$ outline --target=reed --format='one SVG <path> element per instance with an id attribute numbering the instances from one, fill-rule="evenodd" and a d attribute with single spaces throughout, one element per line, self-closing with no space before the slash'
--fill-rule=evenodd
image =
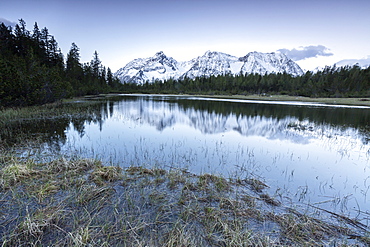
<path id="1" fill-rule="evenodd" d="M 1 210 L 0 231 L 2 246 L 288 246 L 320 246 L 327 245 L 358 246 L 370 244 L 368 228 L 358 224 L 352 224 L 355 220 L 342 217 L 317 218 L 307 212 L 303 213 L 280 202 L 266 192 L 267 185 L 261 181 L 249 179 L 243 182 L 240 178 L 227 178 L 213 174 L 196 175 L 185 170 L 154 168 L 142 166 L 134 166 L 124 169 L 114 166 L 106 166 L 99 161 L 90 159 L 68 159 L 63 157 L 47 162 L 37 162 L 31 158 L 20 158 L 10 153 L 2 152 L 0 159 L 0 206 Z"/>

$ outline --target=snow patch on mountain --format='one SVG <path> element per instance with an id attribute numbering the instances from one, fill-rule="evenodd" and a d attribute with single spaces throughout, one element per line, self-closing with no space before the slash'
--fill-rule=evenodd
<path id="1" fill-rule="evenodd" d="M 365 57 L 367 58 L 359 59 L 350 59 L 342 60 L 336 63 L 337 68 L 338 67 L 351 66 L 357 65 L 356 66 L 362 67 L 360 68 L 364 69 L 370 66 L 370 56 Z"/>
<path id="2" fill-rule="evenodd" d="M 220 52 L 212 51 L 208 51 L 203 55 L 189 61 L 179 62 L 171 57 L 167 57 L 162 51 L 157 53 L 153 57 L 145 58 L 139 58 L 132 61 L 122 68 L 117 71 L 115 75 L 123 83 L 135 83 L 142 84 L 147 81 L 152 82 L 156 80 L 181 79 L 186 77 L 192 79 L 205 76 L 205 77 L 229 74 L 235 75 L 240 73 L 247 74 L 256 73 L 260 74 L 279 73 L 287 73 L 296 76 L 302 75 L 303 71 L 299 66 L 285 55 L 281 53 L 270 53 L 250 52 L 245 56 L 240 58 Z"/>
<path id="3" fill-rule="evenodd" d="M 118 70 L 115 74 L 120 80 L 121 82 L 138 83 L 143 83 L 148 80 L 151 81 L 157 79 L 162 80 L 166 80 L 172 78 L 177 78 L 179 73 L 179 64 L 176 60 L 171 57 L 167 57 L 162 51 L 156 53 L 153 57 L 145 58 L 141 58 L 135 59 L 127 64 L 126 66 Z"/>
<path id="4" fill-rule="evenodd" d="M 224 53 L 207 51 L 203 56 L 200 56 L 190 61 L 191 67 L 187 72 L 182 75 L 182 77 L 194 78 L 204 76 L 208 77 L 214 74 L 214 76 L 228 74 L 228 73 L 235 74 L 237 71 L 237 67 L 240 67 L 240 65 L 237 65 L 236 70 L 234 65 L 238 62 L 238 58 Z"/>
<path id="5" fill-rule="evenodd" d="M 243 74 L 248 73 L 248 74 L 253 73 L 261 74 L 278 73 L 286 73 L 290 74 L 294 76 L 298 76 L 303 74 L 303 70 L 297 64 L 282 53 L 269 53 L 252 52 L 239 59 L 244 62 L 243 67 L 242 65 L 241 71 Z"/>

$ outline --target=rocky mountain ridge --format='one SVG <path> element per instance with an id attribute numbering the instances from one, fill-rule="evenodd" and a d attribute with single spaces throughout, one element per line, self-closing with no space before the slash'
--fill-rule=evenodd
<path id="1" fill-rule="evenodd" d="M 186 77 L 192 79 L 203 76 L 208 77 L 212 75 L 216 76 L 219 75 L 231 74 L 236 75 L 241 73 L 244 74 L 258 73 L 256 74 L 287 73 L 296 76 L 302 75 L 304 72 L 297 64 L 282 53 L 271 53 L 251 52 L 243 57 L 236 57 L 225 53 L 213 51 L 208 51 L 203 55 L 185 62 L 179 62 L 171 57 L 167 57 L 162 51 L 157 53 L 152 57 L 135 59 L 122 68 L 117 71 L 115 75 L 123 83 L 133 83 L 142 84 L 148 81 L 152 82 L 156 80 L 181 79 Z"/>

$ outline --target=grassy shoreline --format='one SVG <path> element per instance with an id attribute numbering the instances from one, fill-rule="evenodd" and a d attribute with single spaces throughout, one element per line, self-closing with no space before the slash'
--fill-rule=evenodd
<path id="1" fill-rule="evenodd" d="M 370 98 L 313 98 L 300 96 L 278 95 L 195 95 L 195 96 L 211 98 L 226 99 L 231 99 L 252 100 L 275 101 L 300 102 L 313 103 L 320 103 L 332 105 L 340 105 L 363 106 L 370 106 Z"/>
<path id="2" fill-rule="evenodd" d="M 243 178 L 227 178 L 212 174 L 194 174 L 174 168 L 164 170 L 160 168 L 136 167 L 123 168 L 112 166 L 104 166 L 99 160 L 81 159 L 68 160 L 62 157 L 49 162 L 37 162 L 30 157 L 22 159 L 4 151 L 0 158 L 0 233 L 2 246 L 233 246 L 320 246 L 324 245 L 365 246 L 370 244 L 368 228 L 356 220 L 329 213 L 323 220 L 324 211 L 317 214 L 305 213 L 284 204 L 264 191 L 267 185 L 257 179 Z"/>
<path id="3" fill-rule="evenodd" d="M 225 99 L 255 100 L 262 101 L 278 101 L 295 102 L 318 103 L 333 105 L 338 105 L 361 106 L 370 106 L 370 98 L 363 97 L 359 98 L 316 98 L 300 96 L 278 95 L 227 95 L 202 94 L 178 94 L 178 96 L 191 96 L 208 98 Z M 97 99 L 107 97 L 118 96 L 121 94 L 99 94 L 101 95 L 84 96 L 83 99 Z M 134 95 L 150 95 L 148 94 L 140 94 L 131 93 Z M 167 94 L 149 94 L 152 95 L 169 95 Z M 69 102 L 72 100 L 68 100 L 65 102 Z M 172 95 L 177 95 L 175 94 L 169 94 Z M 73 99 L 75 100 L 79 98 Z"/>

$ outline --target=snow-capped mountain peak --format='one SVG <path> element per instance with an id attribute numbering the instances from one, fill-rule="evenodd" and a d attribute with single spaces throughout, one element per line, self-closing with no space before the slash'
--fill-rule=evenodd
<path id="1" fill-rule="evenodd" d="M 217 75 L 248 73 L 256 73 L 260 74 L 273 73 L 281 73 L 285 72 L 296 76 L 304 74 L 302 69 L 294 62 L 285 55 L 281 53 L 270 53 L 250 52 L 245 56 L 239 58 L 225 53 L 214 51 L 208 51 L 203 55 L 186 62 L 179 62 L 171 57 L 167 57 L 162 50 L 156 53 L 153 57 L 136 59 L 130 62 L 124 67 L 118 70 L 115 74 L 122 82 L 143 84 L 147 81 L 151 82 L 156 80 L 181 79 L 185 77 L 192 79 L 197 77 Z"/>
<path id="2" fill-rule="evenodd" d="M 118 70 L 115 74 L 120 80 L 122 82 L 144 84 L 147 80 L 152 81 L 157 79 L 162 80 L 166 80 L 170 78 L 178 77 L 178 62 L 171 57 L 168 57 L 161 51 L 156 53 L 153 57 L 135 59 L 127 64 L 126 66 Z"/>
<path id="3" fill-rule="evenodd" d="M 196 78 L 194 77 L 208 76 L 215 75 L 215 76 L 224 74 L 233 73 L 232 64 L 238 61 L 238 58 L 224 53 L 213 51 L 208 51 L 203 55 L 191 60 L 192 65 L 188 71 L 180 77 Z"/>
<path id="4" fill-rule="evenodd" d="M 155 55 L 155 57 L 165 57 L 165 55 L 163 51 L 159 51 L 161 52 L 157 52 Z"/>
<path id="5" fill-rule="evenodd" d="M 261 53 L 256 51 L 248 53 L 246 56 L 240 58 L 240 62 L 241 61 L 245 62 L 241 70 L 243 74 L 248 73 L 256 73 L 260 74 L 273 73 L 281 73 L 285 72 L 294 76 L 302 75 L 303 71 L 295 62 L 290 59 L 284 54 L 279 52 L 277 53 L 274 52 L 270 53 Z"/>

